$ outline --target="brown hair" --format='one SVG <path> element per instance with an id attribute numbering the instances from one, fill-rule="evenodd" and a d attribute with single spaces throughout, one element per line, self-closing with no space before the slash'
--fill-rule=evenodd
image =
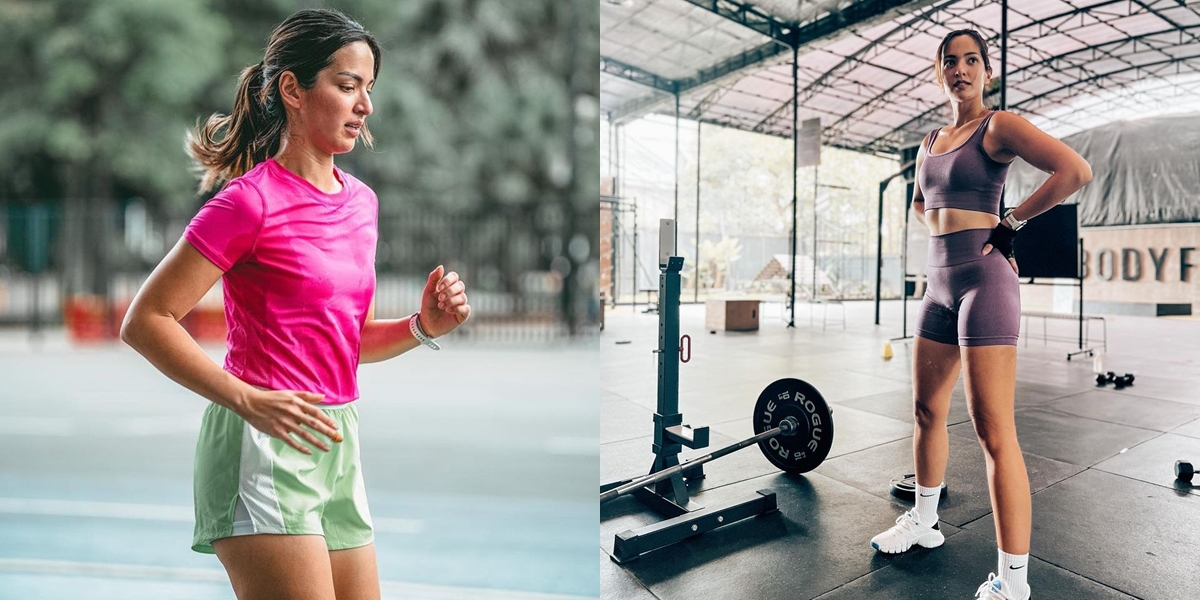
<path id="1" fill-rule="evenodd" d="M 980 33 L 973 29 L 962 29 L 953 31 L 945 36 L 938 47 L 935 57 L 935 71 L 939 85 L 944 84 L 944 76 L 942 70 L 942 65 L 946 50 L 949 44 L 954 38 L 965 35 L 970 37 L 975 41 L 979 48 L 983 63 L 986 70 L 991 70 L 990 60 L 988 54 L 986 42 Z"/>
<path id="2" fill-rule="evenodd" d="M 302 88 L 309 89 L 315 84 L 318 72 L 331 64 L 334 53 L 345 45 L 360 41 L 367 43 L 374 56 L 374 76 L 378 75 L 381 51 L 376 39 L 358 23 L 337 10 L 311 9 L 297 12 L 278 25 L 271 34 L 263 61 L 244 69 L 239 76 L 238 88 L 232 113 L 226 116 L 216 112 L 187 135 L 186 149 L 202 174 L 199 190 L 202 194 L 224 182 L 240 176 L 276 153 L 287 125 L 287 114 L 277 92 L 279 79 L 285 71 L 291 71 Z M 364 144 L 372 148 L 373 138 L 364 123 L 361 131 Z"/>

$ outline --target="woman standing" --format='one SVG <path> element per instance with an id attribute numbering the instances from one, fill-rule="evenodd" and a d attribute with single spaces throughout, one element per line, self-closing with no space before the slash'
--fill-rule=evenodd
<path id="1" fill-rule="evenodd" d="M 242 71 L 233 113 L 213 116 L 188 137 L 188 150 L 203 172 L 201 192 L 228 183 L 205 204 L 135 297 L 122 326 L 121 337 L 168 377 L 212 402 L 204 415 L 195 461 L 195 551 L 217 554 L 239 599 L 372 599 L 380 596 L 372 529 L 358 452 L 358 364 L 385 360 L 424 344 L 438 349 L 433 339 L 451 332 L 470 316 L 464 283 L 438 266 L 429 276 L 418 313 L 399 320 L 374 320 L 375 258 L 379 206 L 372 190 L 334 165 L 334 155 L 350 152 L 358 140 L 372 144 L 365 120 L 372 112 L 370 92 L 380 67 L 380 45 L 362 26 L 335 10 L 301 10 L 273 30 L 262 62 Z M 228 339 L 224 369 L 212 362 L 178 322 L 219 279 L 223 280 Z"/>
<path id="2" fill-rule="evenodd" d="M 927 290 L 918 320 L 913 369 L 915 426 L 914 449 L 918 488 L 915 508 L 899 517 L 894 527 L 872 539 L 872 546 L 884 553 L 904 552 L 916 544 L 933 549 L 945 541 L 938 525 L 937 507 L 949 452 L 947 425 L 952 390 L 962 369 L 968 408 L 984 453 L 999 554 L 998 575 L 992 573 L 976 592 L 976 598 L 991 600 L 1028 600 L 1031 594 L 1026 577 L 1031 526 L 1031 502 L 1028 476 L 1017 438 L 1014 416 L 1016 353 L 1020 314 L 1018 270 L 1012 251 L 1012 241 L 1026 221 L 1052 208 L 1091 180 L 1090 166 L 1074 150 L 1012 113 L 986 110 L 982 97 L 993 73 L 984 39 L 973 29 L 948 33 L 937 49 L 935 68 L 937 80 L 950 101 L 954 122 L 927 135 L 917 155 L 913 203 L 918 219 L 930 228 Z M 1018 207 L 999 214 L 1000 199 L 1009 164 L 1018 157 L 1052 176 Z"/>

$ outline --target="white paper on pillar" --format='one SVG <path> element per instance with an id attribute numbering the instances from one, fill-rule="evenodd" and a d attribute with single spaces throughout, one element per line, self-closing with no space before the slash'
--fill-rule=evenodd
<path id="1" fill-rule="evenodd" d="M 672 219 L 660 219 L 659 240 L 659 264 L 661 268 L 667 266 L 670 257 L 675 256 L 676 248 L 676 222 Z"/>
<path id="2" fill-rule="evenodd" d="M 797 166 L 802 167 L 820 165 L 821 128 L 820 117 L 803 121 L 796 133 L 796 144 Z"/>

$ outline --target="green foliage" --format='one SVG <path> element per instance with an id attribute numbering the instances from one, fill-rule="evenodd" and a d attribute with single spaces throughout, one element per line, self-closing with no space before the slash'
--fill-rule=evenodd
<path id="1" fill-rule="evenodd" d="M 792 224 L 792 153 L 789 140 L 727 128 L 705 126 L 702 137 L 702 213 L 699 228 L 704 235 L 788 237 Z M 879 183 L 898 169 L 896 161 L 835 148 L 823 147 L 820 166 L 816 170 L 821 189 L 816 200 L 821 239 L 841 238 L 846 235 L 871 238 L 865 242 L 868 250 L 874 252 L 875 236 L 864 236 L 860 232 L 873 231 L 877 217 Z M 796 172 L 796 194 L 798 198 L 799 254 L 810 253 L 813 221 L 814 167 L 800 167 Z M 885 192 L 885 252 L 897 252 L 904 207 L 904 183 L 897 179 Z M 684 177 L 680 189 L 695 189 L 695 153 L 684 150 L 686 159 L 680 170 Z"/>
<path id="2" fill-rule="evenodd" d="M 724 289 L 727 285 L 726 277 L 730 267 L 740 259 L 742 248 L 737 238 L 723 237 L 720 241 L 702 240 L 699 247 L 700 256 L 703 257 L 701 264 L 701 286 L 710 289 Z"/>
<path id="3" fill-rule="evenodd" d="M 0 56 L 5 57 L 4 94 L 0 96 L 0 169 L 25 174 L 57 166 L 77 173 L 83 184 L 19 176 L 0 186 L 0 197 L 42 199 L 73 192 L 108 197 L 115 193 L 100 182 L 110 181 L 119 187 L 167 202 L 190 197 L 191 177 L 181 143 L 181 134 L 190 120 L 195 98 L 219 69 L 229 26 L 225 20 L 211 13 L 204 0 L 113 0 L 86 2 L 47 0 L 35 3 L 9 0 L 0 5 L 0 25 Z"/>
<path id="4" fill-rule="evenodd" d="M 184 131 L 211 113 L 231 111 L 238 71 L 260 59 L 271 29 L 296 9 L 331 5 L 361 22 L 380 39 L 384 53 L 370 124 L 378 142 L 375 151 L 359 149 L 338 161 L 376 188 L 386 209 L 416 204 L 455 214 L 488 211 L 534 212 L 539 203 L 561 201 L 570 183 L 570 3 L 517 0 L 348 0 L 341 2 L 299 2 L 284 0 L 0 0 L 0 57 L 7 59 L 0 105 L 0 167 L 9 172 L 44 169 L 46 160 L 77 165 L 89 175 L 114 186 L 90 191 L 103 196 L 140 195 L 166 212 L 183 218 L 196 208 L 195 179 L 183 148 Z M 0 182 L 0 198 L 54 198 L 69 185 L 20 184 Z"/>
<path id="5" fill-rule="evenodd" d="M 377 146 L 337 157 L 337 164 L 373 187 L 381 200 L 380 268 L 423 275 L 437 261 L 453 264 L 482 288 L 524 294 L 525 281 L 553 280 L 543 288 L 562 291 L 561 314 L 573 328 L 595 288 L 599 220 L 595 200 L 598 112 L 598 12 L 591 0 L 0 0 L 0 90 L 0 203 L 48 201 L 62 209 L 62 266 L 68 274 L 67 293 L 87 289 L 104 294 L 109 269 L 146 267 L 130 264 L 120 240 L 118 206 L 136 196 L 143 199 L 160 232 L 191 218 L 204 198 L 196 196 L 197 175 L 184 149 L 185 132 L 214 113 L 231 112 L 240 70 L 261 60 L 272 29 L 298 9 L 316 7 L 338 8 L 373 33 L 384 49 L 369 124 Z"/>

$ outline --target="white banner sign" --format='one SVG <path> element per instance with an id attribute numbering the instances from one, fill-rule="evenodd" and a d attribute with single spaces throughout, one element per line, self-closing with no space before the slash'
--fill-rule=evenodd
<path id="1" fill-rule="evenodd" d="M 821 135 L 822 131 L 819 117 L 803 121 L 796 135 L 796 143 L 797 165 L 801 167 L 819 165 L 820 160 Z"/>

